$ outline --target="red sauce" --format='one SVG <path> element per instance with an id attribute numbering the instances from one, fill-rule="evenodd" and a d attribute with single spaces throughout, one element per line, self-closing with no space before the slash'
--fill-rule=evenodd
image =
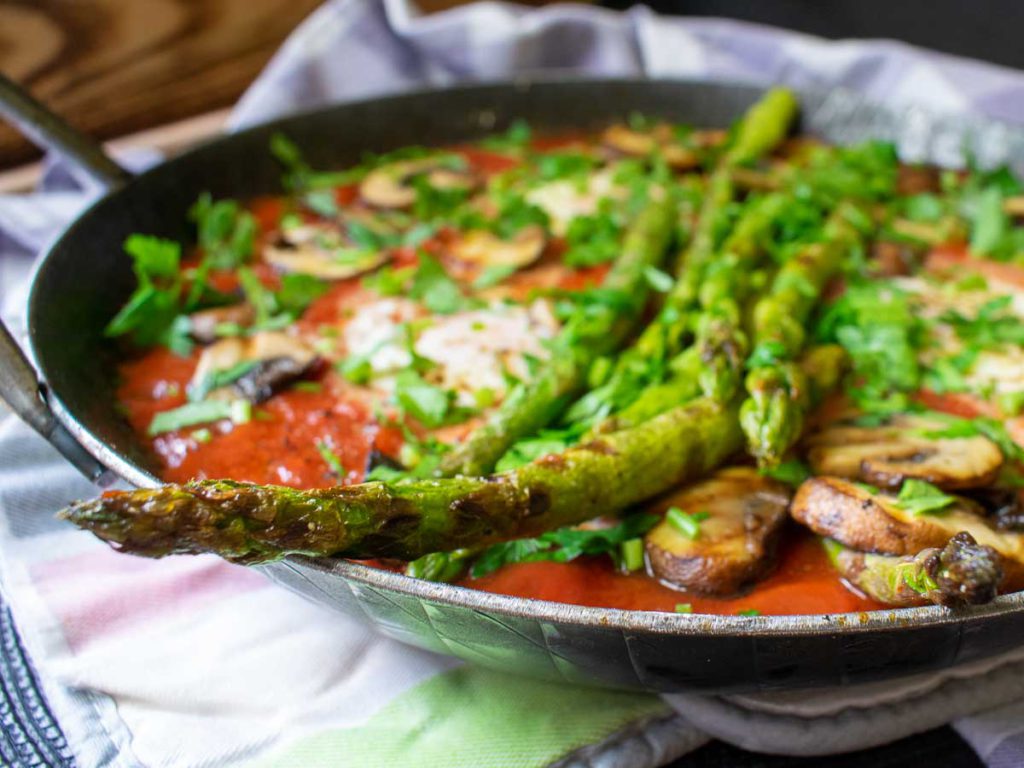
<path id="1" fill-rule="evenodd" d="M 807 532 L 794 527 L 784 541 L 777 570 L 747 595 L 729 599 L 708 598 L 672 589 L 644 574 L 624 574 L 616 570 L 607 558 L 589 557 L 563 564 L 544 562 L 513 564 L 482 578 L 465 580 L 462 585 L 491 592 L 589 606 L 673 612 L 678 604 L 690 604 L 693 612 L 728 615 L 751 609 L 767 615 L 816 614 L 869 611 L 883 609 L 884 605 L 855 594 L 839 580 L 819 541 Z"/>

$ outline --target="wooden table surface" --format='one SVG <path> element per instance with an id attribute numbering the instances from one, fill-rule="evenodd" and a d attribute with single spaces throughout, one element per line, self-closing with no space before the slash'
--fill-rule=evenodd
<path id="1" fill-rule="evenodd" d="M 105 140 L 221 110 L 234 103 L 285 39 L 323 0 L 0 0 L 0 71 L 28 88 L 41 100 L 81 130 Z M 0 125 L 0 169 L 8 169 L 38 158 L 39 152 L 7 126 Z M 428 14 L 467 0 L 416 0 Z"/>

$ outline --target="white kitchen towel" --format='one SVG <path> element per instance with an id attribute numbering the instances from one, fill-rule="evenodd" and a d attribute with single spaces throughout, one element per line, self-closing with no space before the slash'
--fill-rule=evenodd
<path id="1" fill-rule="evenodd" d="M 314 766 L 375 765 L 465 766 L 658 766 L 714 737 L 763 751 L 808 755 L 862 748 L 953 721 L 990 766 L 1024 765 L 1024 704 L 1024 658 L 1017 654 L 948 673 L 858 689 L 768 696 L 653 696 L 582 690 L 502 676 L 377 637 L 354 620 L 310 606 L 252 572 L 208 557 L 146 561 L 117 555 L 89 537 L 54 521 L 53 512 L 69 500 L 93 493 L 55 453 L 10 416 L 0 422 L 0 581 L 79 766 Z M 613 75 L 686 76 L 822 87 L 843 86 L 881 102 L 1000 117 L 1024 124 L 1024 74 L 882 41 L 829 42 L 779 30 L 727 21 L 659 17 L 641 7 L 622 14 L 581 6 L 552 6 L 535 10 L 487 2 L 423 18 L 403 0 L 338 0 L 325 4 L 296 31 L 234 111 L 233 128 L 320 104 L 429 85 L 498 78 L 541 70 Z M 54 172 L 46 189 L 35 196 L 0 197 L 0 299 L 7 318 L 20 330 L 26 282 L 36 253 L 84 206 L 90 192 L 76 192 L 67 175 Z"/>

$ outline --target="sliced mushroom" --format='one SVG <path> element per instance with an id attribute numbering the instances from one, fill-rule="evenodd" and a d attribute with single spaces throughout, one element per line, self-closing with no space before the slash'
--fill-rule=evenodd
<path id="1" fill-rule="evenodd" d="M 305 274 L 327 280 L 341 280 L 357 276 L 377 268 L 390 258 L 387 252 L 352 247 L 344 240 L 339 229 L 334 224 L 305 224 L 300 226 L 282 230 L 278 237 L 265 247 L 263 255 L 266 262 L 283 271 Z"/>
<path id="2" fill-rule="evenodd" d="M 875 271 L 878 275 L 886 277 L 904 277 L 913 274 L 920 261 L 920 252 L 905 242 L 895 242 L 876 239 L 871 246 L 871 257 Z"/>
<path id="3" fill-rule="evenodd" d="M 709 479 L 687 488 L 666 498 L 659 506 L 676 507 L 690 513 L 707 513 L 693 539 L 676 529 L 667 518 L 645 535 L 645 547 L 651 570 L 656 577 L 671 586 L 703 594 L 722 596 L 736 594 L 766 575 L 774 567 L 777 542 L 785 521 L 790 495 L 786 486 L 761 476 L 753 468 L 729 468 L 720 471 Z"/>
<path id="4" fill-rule="evenodd" d="M 454 245 L 452 253 L 459 260 L 485 267 L 489 266 L 522 268 L 530 265 L 539 259 L 546 245 L 546 235 L 543 227 L 533 225 L 522 228 L 512 239 L 504 240 L 487 230 L 473 230 L 465 233 Z"/>
<path id="5" fill-rule="evenodd" d="M 416 200 L 416 190 L 410 182 L 414 177 L 425 176 L 428 184 L 438 189 L 470 189 L 475 183 L 470 173 L 451 168 L 451 157 L 441 156 L 434 156 L 388 164 L 375 169 L 366 175 L 359 186 L 360 197 L 367 203 L 375 207 L 389 209 L 404 209 L 412 206 Z"/>
<path id="6" fill-rule="evenodd" d="M 247 302 L 233 305 L 202 310 L 189 314 L 189 331 L 192 338 L 202 344 L 209 344 L 214 342 L 219 338 L 218 328 L 227 325 L 248 326 L 255 320 L 255 311 L 252 305 Z"/>
<path id="7" fill-rule="evenodd" d="M 934 513 L 915 515 L 901 508 L 893 495 L 873 493 L 870 489 L 849 481 L 832 477 L 815 477 L 802 484 L 794 497 L 790 512 L 795 519 L 820 535 L 833 539 L 854 550 L 898 556 L 913 556 L 925 549 L 944 547 L 951 536 L 966 530 L 979 544 L 991 547 L 1002 556 L 1009 581 L 1016 587 L 1024 584 L 1024 534 L 1000 531 L 975 503 L 959 498 L 954 505 Z"/>
<path id="8" fill-rule="evenodd" d="M 606 129 L 602 135 L 601 140 L 604 145 L 619 154 L 634 157 L 646 157 L 658 151 L 669 166 L 677 170 L 690 170 L 700 166 L 700 154 L 676 141 L 672 127 L 667 124 L 659 124 L 649 131 L 636 131 L 624 125 L 616 124 Z"/>
<path id="9" fill-rule="evenodd" d="M 301 377 L 313 368 L 317 360 L 317 353 L 300 339 L 282 332 L 259 332 L 248 338 L 236 337 L 222 339 L 204 349 L 189 385 L 190 392 L 205 392 L 205 399 L 234 399 L 242 397 L 255 404 L 263 402 L 286 385 Z M 254 363 L 232 380 L 210 389 L 210 384 L 227 371 L 238 370 L 243 363 Z"/>
<path id="10" fill-rule="evenodd" d="M 941 191 L 940 173 L 938 167 L 926 165 L 910 165 L 900 164 L 897 171 L 896 188 L 897 195 L 914 195 L 924 193 L 937 193 Z"/>
<path id="11" fill-rule="evenodd" d="M 1013 489 L 1009 488 L 992 487 L 974 490 L 968 493 L 969 497 L 978 502 L 999 530 L 1018 532 L 1024 532 L 1024 488 Z"/>
<path id="12" fill-rule="evenodd" d="M 903 557 L 857 552 L 829 539 L 825 543 L 830 560 L 845 580 L 871 598 L 892 605 L 902 607 L 931 603 L 953 607 L 989 603 L 996 597 L 1001 586 L 1010 590 L 1013 586 L 1005 583 L 1001 556 L 991 547 L 980 545 L 965 531 L 952 536 L 944 547 L 926 549 L 914 556 Z"/>
<path id="13" fill-rule="evenodd" d="M 1003 199 L 1003 211 L 1008 215 L 1015 219 L 1020 219 L 1024 218 L 1024 196 L 1014 196 Z"/>
<path id="14" fill-rule="evenodd" d="M 926 432 L 942 430 L 942 423 L 920 417 L 903 415 L 892 418 L 887 424 L 876 427 L 841 425 L 831 426 L 809 437 L 807 458 L 815 474 L 857 479 L 882 487 L 898 488 L 906 478 L 922 479 L 948 491 L 981 487 L 991 484 L 1003 464 L 1003 454 L 994 442 L 981 435 L 955 438 L 928 438 Z"/>

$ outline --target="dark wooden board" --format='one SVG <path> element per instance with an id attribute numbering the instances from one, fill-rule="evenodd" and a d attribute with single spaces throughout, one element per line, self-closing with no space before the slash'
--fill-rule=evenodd
<path id="1" fill-rule="evenodd" d="M 1 0 L 0 5 L 0 70 L 29 87 L 36 96 L 79 128 L 99 138 L 108 139 L 233 104 L 285 38 L 322 0 Z M 6 126 L 0 126 L 0 168 L 9 167 L 36 157 L 35 150 Z"/>

